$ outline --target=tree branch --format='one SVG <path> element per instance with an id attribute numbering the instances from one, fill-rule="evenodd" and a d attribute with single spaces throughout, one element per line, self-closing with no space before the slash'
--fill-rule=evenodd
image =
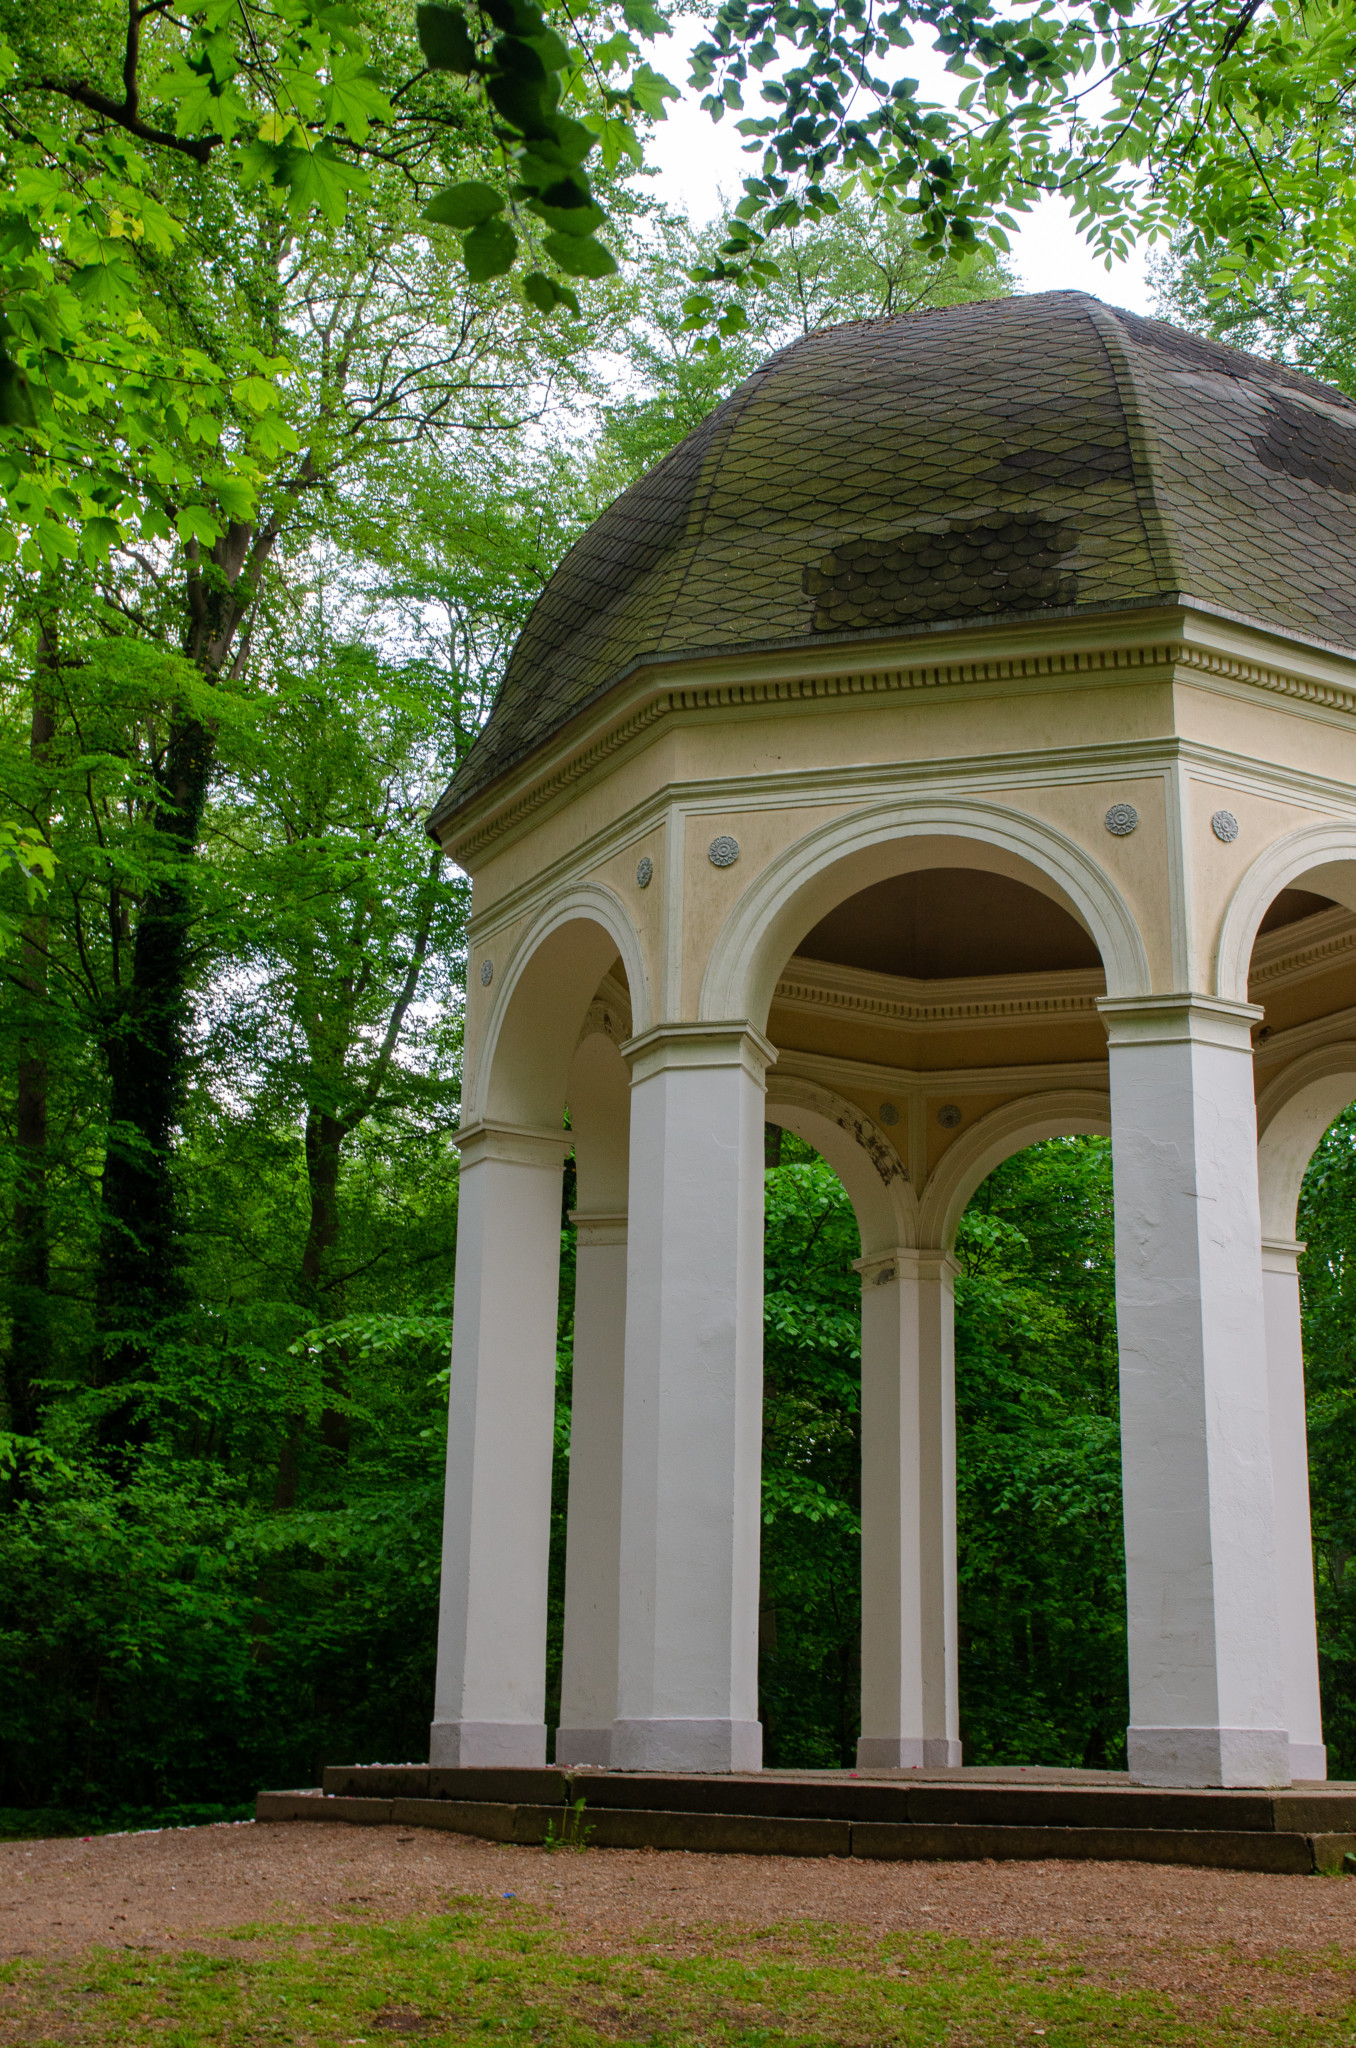
<path id="1" fill-rule="evenodd" d="M 196 138 L 184 138 L 154 127 L 140 118 L 135 96 L 120 103 L 83 81 L 40 78 L 35 82 L 37 88 L 66 98 L 111 121 L 138 139 L 179 153 L 204 166 L 223 138 L 210 133 Z"/>

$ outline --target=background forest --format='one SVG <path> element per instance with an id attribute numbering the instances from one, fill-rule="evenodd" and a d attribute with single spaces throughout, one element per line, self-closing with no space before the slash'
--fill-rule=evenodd
<path id="1" fill-rule="evenodd" d="M 430 1714 L 453 1265 L 465 881 L 439 863 L 421 822 L 483 719 L 509 644 L 562 553 L 608 500 L 685 435 L 770 349 L 818 324 L 1010 291 L 997 259 L 925 263 L 899 220 L 848 197 L 832 219 L 771 236 L 782 275 L 750 300 L 748 325 L 701 345 L 684 323 L 685 277 L 719 247 L 612 169 L 599 174 L 630 251 L 618 280 L 589 281 L 546 323 L 507 277 L 473 278 L 428 237 L 408 165 L 378 159 L 348 209 L 281 216 L 264 187 L 204 179 L 184 234 L 136 253 L 164 333 L 232 398 L 234 423 L 180 406 L 165 520 L 86 548 L 55 498 L 42 544 L 0 545 L 0 813 L 55 856 L 45 894 L 11 860 L 0 872 L 0 1200 L 7 1223 L 0 1255 L 0 1807 L 103 1818 L 231 1811 L 262 1785 L 313 1784 L 324 1761 L 422 1756 Z M 1126 1718 L 1109 1151 L 1099 1140 L 1044 1144 L 991 1175 L 962 1223 L 957 1294 L 963 1729 L 967 1761 L 1119 1764 Z M 858 1312 L 853 1218 L 838 1181 L 804 1146 L 769 1133 L 762 1697 L 770 1763 L 850 1762 L 857 1732 Z M 1356 1113 L 1333 1126 L 1308 1176 L 1301 1219 L 1325 1706 L 1332 1769 L 1356 1776 L 1356 1371 Z M 1159 278 L 1173 318 L 1299 361 L 1356 388 L 1356 302 L 1286 295 L 1220 308 L 1185 258 Z M 558 1685 L 574 1253 L 562 1189 L 562 1296 L 550 1686 Z M 170 456 L 108 407 L 86 425 L 154 481 Z M 432 181 L 455 173 L 475 139 L 430 120 L 422 139 Z"/>

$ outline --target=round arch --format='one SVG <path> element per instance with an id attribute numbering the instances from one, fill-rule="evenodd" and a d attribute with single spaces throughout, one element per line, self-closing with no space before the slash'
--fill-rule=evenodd
<path id="1" fill-rule="evenodd" d="M 465 1107 L 465 1121 L 488 1118 L 555 1130 L 563 1113 L 567 1075 L 589 1007 L 609 966 L 619 954 L 627 977 L 633 1029 L 642 1033 L 652 1023 L 649 982 L 639 938 L 620 898 L 601 886 L 586 883 L 561 896 L 525 930 L 502 965 Z"/>
<path id="2" fill-rule="evenodd" d="M 1258 1165 L 1263 1239 L 1281 1242 L 1294 1241 L 1297 1225 L 1297 1209 L 1304 1176 L 1314 1153 L 1330 1125 L 1356 1098 L 1356 1041 L 1347 1040 L 1314 1050 L 1296 1060 L 1270 1082 L 1258 1098 Z"/>
<path id="3" fill-rule="evenodd" d="M 827 1089 L 791 1075 L 779 1076 L 774 1069 L 768 1078 L 765 1114 L 768 1121 L 789 1129 L 814 1147 L 838 1176 L 852 1204 L 859 1229 L 863 1257 L 917 1243 L 917 1200 L 894 1148 L 884 1130 L 859 1107 Z"/>
<path id="4" fill-rule="evenodd" d="M 920 1206 L 920 1243 L 930 1249 L 950 1251 L 966 1205 L 987 1176 L 1012 1155 L 1043 1140 L 1080 1135 L 1111 1136 L 1110 1095 L 1091 1090 L 1053 1090 L 1016 1099 L 984 1115 L 949 1147 L 927 1183 Z"/>
<path id="5" fill-rule="evenodd" d="M 1356 911 L 1356 824 L 1334 823 L 1302 827 L 1273 843 L 1260 854 L 1237 884 L 1222 921 L 1216 959 L 1215 991 L 1223 1000 L 1246 1001 L 1252 950 L 1260 923 L 1269 905 L 1282 890 L 1302 880 L 1316 892 Z"/>
<path id="6" fill-rule="evenodd" d="M 819 826 L 776 856 L 740 897 L 716 939 L 704 977 L 700 1007 L 702 1019 L 746 1018 L 763 1027 L 778 976 L 804 933 L 845 897 L 888 876 L 934 866 L 968 866 L 1006 875 L 1029 884 L 1057 901 L 1089 932 L 1101 951 L 1109 995 L 1147 994 L 1151 985 L 1145 944 L 1129 908 L 1111 880 L 1081 847 L 1058 830 L 1025 814 L 979 799 L 877 805 Z"/>

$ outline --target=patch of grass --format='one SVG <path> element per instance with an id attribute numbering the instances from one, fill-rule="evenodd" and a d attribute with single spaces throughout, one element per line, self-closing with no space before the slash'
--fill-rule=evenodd
<path id="1" fill-rule="evenodd" d="M 1308 2017 L 1282 2002 L 1223 2010 L 1211 2019 L 1178 2006 L 1166 1992 L 1092 1982 L 1078 1959 L 1048 1945 L 966 1940 L 923 1931 L 875 1937 L 859 1929 L 790 1923 L 762 1930 L 657 1926 L 584 1953 L 548 1915 L 515 1902 L 455 1901 L 456 1910 L 432 1917 L 251 1930 L 251 1946 L 163 1953 L 94 1951 L 72 1963 L 21 1960 L 0 1974 L 0 2044 L 167 2044 L 172 2048 L 236 2048 L 236 2044 L 377 2044 L 402 2039 L 457 2045 L 493 2041 L 514 2048 L 591 2048 L 630 2043 L 656 2048 L 1005 2048 L 1030 2042 L 1063 2048 L 1227 2048 L 1243 2039 L 1293 2048 L 1346 2048 L 1356 2041 L 1356 2000 Z"/>

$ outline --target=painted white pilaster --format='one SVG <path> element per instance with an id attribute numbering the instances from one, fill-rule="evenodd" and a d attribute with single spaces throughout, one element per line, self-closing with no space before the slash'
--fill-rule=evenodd
<path id="1" fill-rule="evenodd" d="M 958 1711 L 954 1373 L 954 1263 L 946 1253 L 903 1248 L 858 1261 L 862 1279 L 862 1732 L 856 1752 L 859 1768 L 950 1766 L 961 1764 Z"/>
<path id="2" fill-rule="evenodd" d="M 762 1035 L 744 1023 L 661 1026 L 624 1048 L 632 1065 L 629 1242 L 626 1316 L 618 1701 L 611 1756 L 613 1768 L 712 1771 L 757 1769 L 761 1763 L 761 1728 L 756 1714 L 761 1461 L 762 1219 L 764 1073 L 776 1054 Z"/>
<path id="3" fill-rule="evenodd" d="M 1304 1247 L 1294 1241 L 1263 1240 L 1262 1252 L 1279 1595 L 1279 1616 L 1291 1773 L 1294 1780 L 1322 1780 L 1327 1776 L 1326 1748 L 1323 1742 L 1317 1651 L 1300 1292 L 1296 1261 Z"/>
<path id="4" fill-rule="evenodd" d="M 577 1252 L 561 1709 L 554 1758 L 559 1765 L 606 1765 L 610 1762 L 612 1725 L 617 1709 L 618 1606 L 621 1544 L 622 1431 L 627 1273 L 627 1215 L 575 1213 Z"/>
<path id="5" fill-rule="evenodd" d="M 436 1695 L 429 1756 L 436 1765 L 537 1766 L 545 1761 L 544 1685 L 562 1167 L 568 1136 L 482 1122 L 460 1133 L 461 1166 Z"/>
<path id="6" fill-rule="evenodd" d="M 1250 1026 L 1262 1013 L 1250 1006 L 1188 996 L 1103 1000 L 1110 1055 L 1131 1714 L 1128 1742 L 1131 1776 L 1150 1784 L 1266 1786 L 1290 1781 L 1280 1636 Z"/>

